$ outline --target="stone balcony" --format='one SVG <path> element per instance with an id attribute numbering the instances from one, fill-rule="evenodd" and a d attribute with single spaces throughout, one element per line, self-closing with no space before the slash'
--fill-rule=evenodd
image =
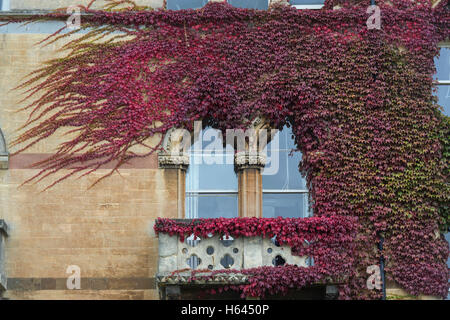
<path id="1" fill-rule="evenodd" d="M 217 270 L 230 269 L 237 270 L 248 269 L 263 266 L 275 266 L 288 264 L 306 267 L 310 264 L 308 257 L 301 257 L 292 255 L 290 246 L 279 246 L 275 240 L 266 238 L 258 237 L 239 238 L 235 239 L 231 237 L 227 238 L 216 235 L 205 239 L 199 239 L 195 240 L 193 236 L 189 237 L 183 242 L 180 241 L 179 236 L 170 236 L 167 234 L 159 234 L 159 251 L 158 276 L 161 280 L 177 271 L 182 270 L 189 272 L 196 269 L 213 271 Z"/>
<path id="2" fill-rule="evenodd" d="M 191 237 L 186 238 L 182 243 L 178 235 L 170 236 L 166 234 L 159 234 L 159 258 L 156 279 L 163 299 L 170 299 L 169 295 L 180 296 L 180 287 L 197 286 L 237 285 L 247 283 L 248 276 L 238 271 L 263 266 L 276 266 L 287 264 L 308 267 L 312 261 L 306 257 L 292 255 L 290 246 L 279 246 L 275 239 L 256 237 L 225 238 L 217 235 L 203 239 Z M 207 280 L 201 278 L 202 275 L 210 275 L 212 271 L 219 271 L 222 270 L 231 270 L 236 271 L 231 273 L 218 273 Z M 191 278 L 193 269 L 197 271 L 195 281 Z"/>
<path id="3" fill-rule="evenodd" d="M 253 277 L 259 273 L 268 271 L 272 268 L 285 265 L 301 267 L 295 271 L 308 277 L 314 274 L 315 280 L 305 286 L 301 284 L 291 286 L 294 295 L 301 295 L 318 289 L 319 294 L 316 298 L 335 299 L 338 294 L 337 286 L 343 283 L 351 272 L 352 264 L 351 253 L 354 246 L 352 234 L 356 234 L 356 225 L 354 219 L 343 217 L 318 217 L 309 219 L 280 220 L 276 219 L 254 219 L 246 218 L 247 227 L 258 228 L 266 228 L 267 233 L 240 231 L 234 228 L 236 221 L 228 221 L 223 218 L 198 220 L 182 219 L 157 219 L 154 228 L 158 235 L 159 243 L 158 263 L 156 279 L 161 299 L 197 298 L 193 294 L 208 292 L 207 287 L 216 292 L 228 288 L 244 288 L 248 285 L 253 285 Z M 294 255 L 290 245 L 280 245 L 270 228 L 274 227 L 272 223 L 277 224 L 278 232 L 284 228 L 296 233 L 296 242 Z M 226 229 L 232 230 L 232 236 L 224 236 Z M 207 230 L 217 230 L 214 234 L 206 235 Z M 193 232 L 201 234 L 201 238 L 194 236 Z M 180 241 L 183 234 L 188 237 Z M 218 233 L 217 226 L 223 230 Z M 275 291 L 274 298 L 279 293 Z M 270 267 L 264 269 L 259 267 Z"/>

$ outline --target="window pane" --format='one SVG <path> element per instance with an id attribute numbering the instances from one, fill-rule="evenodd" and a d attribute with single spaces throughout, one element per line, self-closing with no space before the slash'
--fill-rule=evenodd
<path id="1" fill-rule="evenodd" d="M 293 152 L 291 156 L 291 151 L 295 148 L 295 144 L 291 129 L 285 126 L 274 138 L 267 146 L 267 163 L 262 173 L 263 177 L 263 189 L 271 189 L 288 190 L 297 189 L 306 190 L 306 180 L 304 179 L 299 171 L 298 166 L 302 158 L 302 154 L 299 152 Z"/>
<path id="2" fill-rule="evenodd" d="M 293 5 L 301 5 L 318 4 L 324 4 L 325 0 L 290 0 L 290 4 Z"/>
<path id="3" fill-rule="evenodd" d="M 302 218 L 310 216 L 308 206 L 308 194 L 269 194 L 265 193 L 263 196 L 263 217 L 268 218 L 282 217 L 287 218 Z"/>
<path id="4" fill-rule="evenodd" d="M 439 59 L 435 58 L 435 65 L 437 70 L 437 74 L 435 75 L 435 79 L 442 80 L 450 80 L 450 48 L 441 48 L 440 51 L 440 55 Z"/>
<path id="5" fill-rule="evenodd" d="M 227 195 L 221 195 L 215 194 L 213 195 L 188 195 L 186 198 L 186 218 L 217 218 L 222 217 L 229 218 L 238 217 L 238 198 L 237 194 Z"/>
<path id="6" fill-rule="evenodd" d="M 450 116 L 450 85 L 438 85 L 437 98 L 438 96 L 438 104 L 444 108 L 444 113 L 446 116 Z"/>
<path id="7" fill-rule="evenodd" d="M 238 191 L 238 181 L 237 176 L 234 170 L 233 158 L 233 154 L 218 154 L 214 155 L 198 154 L 191 154 L 189 167 L 186 176 L 186 191 L 209 190 L 225 190 L 229 191 L 231 190 Z M 222 159 L 222 164 L 216 162 Z"/>
<path id="8" fill-rule="evenodd" d="M 235 7 L 244 8 L 256 9 L 267 10 L 268 8 L 268 0 L 228 0 L 228 3 Z"/>
<path id="9" fill-rule="evenodd" d="M 301 173 L 299 172 L 298 165 L 302 158 L 301 153 L 297 152 L 292 155 L 286 151 L 281 151 L 279 152 L 274 152 L 268 153 L 268 162 L 265 166 L 269 169 L 263 171 L 263 189 L 293 190 L 307 190 L 306 183 L 306 179 L 302 177 Z M 267 166 L 270 166 L 271 171 Z"/>
<path id="10" fill-rule="evenodd" d="M 203 7 L 209 1 L 207 0 L 167 0 L 167 9 L 171 10 L 192 9 L 198 9 Z"/>

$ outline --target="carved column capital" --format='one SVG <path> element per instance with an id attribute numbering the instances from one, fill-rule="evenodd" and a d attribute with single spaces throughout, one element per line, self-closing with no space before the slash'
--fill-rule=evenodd
<path id="1" fill-rule="evenodd" d="M 271 0 L 270 3 L 270 5 L 290 5 L 289 0 Z"/>
<path id="2" fill-rule="evenodd" d="M 189 165 L 189 155 L 185 153 L 179 153 L 175 154 L 163 152 L 162 152 L 158 154 L 158 164 L 159 168 L 166 169 L 178 169 L 187 170 L 187 169 Z"/>
<path id="3" fill-rule="evenodd" d="M 263 153 L 259 152 L 252 152 L 247 151 L 243 152 L 239 152 L 235 154 L 235 167 L 237 170 L 241 170 L 249 168 L 253 168 L 258 169 L 264 168 L 265 165 L 267 160 L 267 156 Z"/>

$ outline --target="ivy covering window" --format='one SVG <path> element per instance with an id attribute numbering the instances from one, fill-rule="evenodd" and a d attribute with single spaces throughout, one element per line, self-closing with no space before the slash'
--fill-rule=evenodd
<path id="1" fill-rule="evenodd" d="M 203 7 L 209 1 L 207 0 L 167 0 L 167 9 L 171 10 L 192 9 L 198 9 Z"/>
<path id="2" fill-rule="evenodd" d="M 444 114 L 450 117 L 450 46 L 448 47 L 442 47 L 440 50 L 440 57 L 435 59 L 435 63 L 437 71 L 436 78 L 438 81 L 437 92 L 438 102 L 444 109 Z"/>
<path id="3" fill-rule="evenodd" d="M 216 218 L 220 217 L 231 218 L 238 216 L 238 180 L 234 170 L 234 152 L 232 147 L 223 148 L 222 137 L 220 131 L 208 128 L 203 130 L 200 139 L 193 144 L 190 149 L 190 163 L 186 177 L 186 218 Z"/>
<path id="4" fill-rule="evenodd" d="M 319 9 L 323 7 L 325 0 L 290 0 L 290 4 L 294 6 L 298 9 Z"/>
<path id="5" fill-rule="evenodd" d="M 265 168 L 262 173 L 263 187 L 263 216 L 267 218 L 280 217 L 295 217 L 295 218 L 311 216 L 308 199 L 308 190 L 306 185 L 306 181 L 301 175 L 298 169 L 298 165 L 302 156 L 300 152 L 291 152 L 295 147 L 291 128 L 284 127 L 267 146 L 267 163 Z"/>

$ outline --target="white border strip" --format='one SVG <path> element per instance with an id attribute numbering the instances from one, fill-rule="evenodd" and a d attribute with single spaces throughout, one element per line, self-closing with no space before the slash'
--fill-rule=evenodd
<path id="1" fill-rule="evenodd" d="M 312 4 L 308 5 L 291 5 L 297 9 L 320 9 L 325 5 L 321 4 Z"/>

